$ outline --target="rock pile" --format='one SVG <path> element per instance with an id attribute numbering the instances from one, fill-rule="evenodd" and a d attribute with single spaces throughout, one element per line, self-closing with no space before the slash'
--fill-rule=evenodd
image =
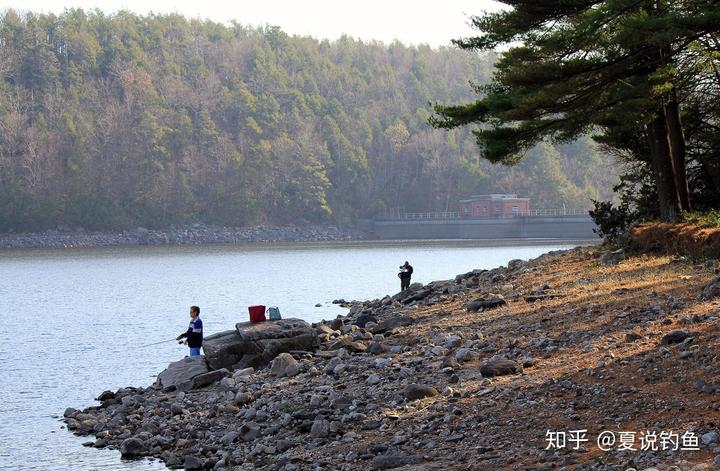
<path id="1" fill-rule="evenodd" d="M 286 327 L 242 325 L 209 341 L 206 372 L 200 360 L 185 359 L 161 374 L 156 384 L 146 388 L 125 388 L 99 395 L 99 406 L 64 412 L 68 428 L 79 434 L 95 436 L 92 446 L 117 448 L 126 457 L 153 456 L 162 459 L 169 468 L 232 470 L 266 469 L 270 470 L 461 469 L 593 469 L 597 470 L 666 468 L 670 464 L 686 469 L 711 469 L 719 452 L 717 425 L 720 419 L 714 398 L 720 387 L 713 374 L 718 362 L 717 305 L 698 296 L 713 272 L 701 267 L 668 262 L 668 258 L 626 259 L 615 265 L 601 265 L 595 248 L 546 255 L 530 262 L 514 261 L 507 267 L 471 272 L 380 299 L 349 303 L 348 315 L 310 326 L 288 319 Z M 602 430 L 694 432 L 698 438 L 698 451 L 599 451 L 593 441 Z M 547 432 L 576 430 L 587 428 L 589 442 L 578 449 L 548 447 Z M 501 299 L 505 302 L 470 310 L 466 306 L 477 300 Z M 546 293 L 554 296 L 526 301 L 526 296 Z M 294 341 L 310 335 L 314 342 Z"/>

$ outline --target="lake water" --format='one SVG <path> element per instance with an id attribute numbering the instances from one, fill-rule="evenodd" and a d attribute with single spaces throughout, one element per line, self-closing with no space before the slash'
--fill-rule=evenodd
<path id="1" fill-rule="evenodd" d="M 505 246 L 508 242 L 420 242 L 379 242 L 272 245 L 0 251 L 0 303 L 3 338 L 0 352 L 6 368 L 0 386 L 0 470 L 157 470 L 166 468 L 158 461 L 121 461 L 118 451 L 92 449 L 80 445 L 94 437 L 77 437 L 66 431 L 60 419 L 66 407 L 84 408 L 96 404 L 94 398 L 103 390 L 129 386 L 148 386 L 155 380 L 154 376 L 170 363 L 183 357 L 187 348 L 171 342 L 149 347 L 141 346 L 173 338 L 187 328 L 189 305 L 200 305 L 206 335 L 234 328 L 236 322 L 248 320 L 247 305 L 260 304 L 279 307 L 284 317 L 299 317 L 311 322 L 332 318 L 346 311 L 330 303 L 335 299 L 374 299 L 399 291 L 398 266 L 407 260 L 416 268 L 412 281 L 425 283 L 448 278 L 478 268 L 494 268 L 514 259 L 529 259 L 551 250 L 571 247 L 565 243 L 539 242 L 534 245 Z"/>

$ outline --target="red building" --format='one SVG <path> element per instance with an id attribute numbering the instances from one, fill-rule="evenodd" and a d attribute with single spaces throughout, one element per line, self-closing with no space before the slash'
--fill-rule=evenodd
<path id="1" fill-rule="evenodd" d="M 529 211 L 529 198 L 520 198 L 513 194 L 489 194 L 487 195 L 473 195 L 469 199 L 461 200 L 459 209 L 461 217 L 487 217 L 510 216 L 516 215 Z"/>

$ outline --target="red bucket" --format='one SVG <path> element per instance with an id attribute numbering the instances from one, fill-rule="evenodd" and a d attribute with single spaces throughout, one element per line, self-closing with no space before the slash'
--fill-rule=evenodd
<path id="1" fill-rule="evenodd" d="M 264 305 L 254 305 L 248 307 L 250 319 L 250 321 L 254 323 L 261 322 L 266 320 L 265 314 L 265 310 L 266 310 Z"/>

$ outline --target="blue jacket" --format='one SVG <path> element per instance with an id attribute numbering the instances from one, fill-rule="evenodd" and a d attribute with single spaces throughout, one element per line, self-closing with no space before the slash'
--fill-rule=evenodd
<path id="1" fill-rule="evenodd" d="M 199 348 L 202 346 L 203 336 L 203 325 L 201 320 L 199 316 L 195 320 L 191 320 L 189 326 L 188 330 L 184 333 L 179 336 L 182 337 L 186 337 L 188 340 L 188 346 L 191 348 Z"/>

